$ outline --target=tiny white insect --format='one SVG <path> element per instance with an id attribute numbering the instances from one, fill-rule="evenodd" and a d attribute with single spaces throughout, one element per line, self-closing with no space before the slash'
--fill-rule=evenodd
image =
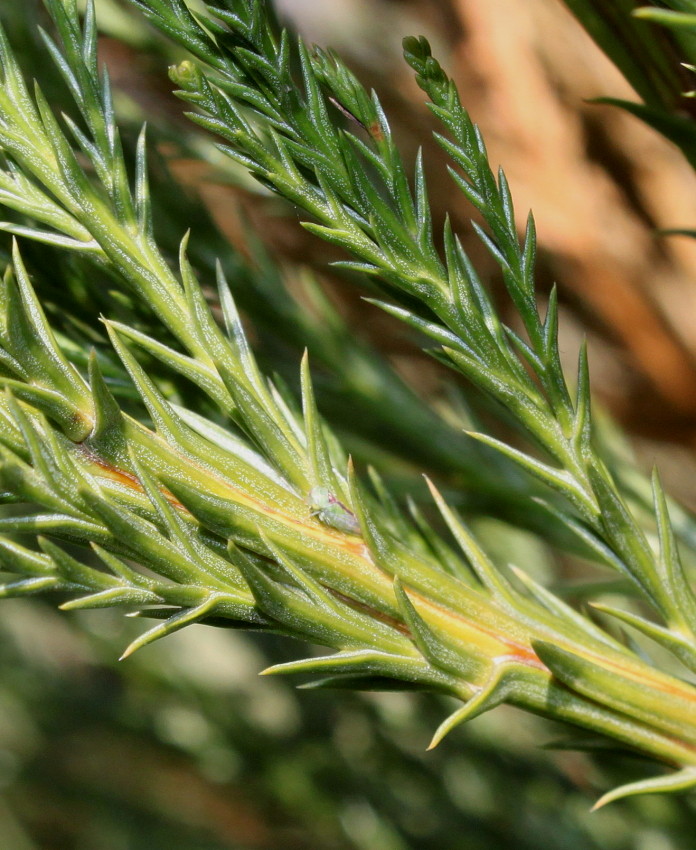
<path id="1" fill-rule="evenodd" d="M 326 487 L 318 486 L 311 489 L 308 498 L 311 515 L 316 517 L 325 524 L 342 531 L 354 534 L 360 534 L 360 526 L 354 513 L 332 494 Z"/>

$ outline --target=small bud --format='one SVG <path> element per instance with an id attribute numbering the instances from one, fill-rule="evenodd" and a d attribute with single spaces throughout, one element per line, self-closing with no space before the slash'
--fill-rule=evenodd
<path id="1" fill-rule="evenodd" d="M 179 64 L 170 66 L 168 71 L 170 79 L 183 90 L 188 91 L 195 91 L 200 89 L 202 77 L 201 73 L 197 65 L 188 59 Z"/>
<path id="2" fill-rule="evenodd" d="M 414 60 L 421 62 L 427 59 L 431 54 L 431 48 L 427 39 L 423 36 L 417 37 L 411 36 L 404 38 L 402 44 L 404 52 L 407 56 L 407 61 L 410 57 Z"/>

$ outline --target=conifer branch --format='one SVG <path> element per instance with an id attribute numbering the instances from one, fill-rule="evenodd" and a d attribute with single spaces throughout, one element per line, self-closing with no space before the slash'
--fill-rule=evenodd
<path id="1" fill-rule="evenodd" d="M 154 235 L 144 131 L 138 143 L 134 181 L 129 180 L 107 77 L 97 69 L 95 16 L 91 5 L 81 25 L 74 0 L 47 0 L 60 40 L 44 39 L 79 108 L 81 123 L 55 117 L 38 87 L 30 94 L 5 38 L 1 34 L 0 145 L 6 158 L 0 201 L 35 222 L 4 229 L 100 260 L 169 332 L 176 348 L 111 316 L 103 320 L 114 354 L 142 404 L 138 418 L 124 410 L 93 354 L 86 374 L 58 345 L 17 250 L 3 284 L 0 364 L 5 392 L 0 401 L 0 488 L 7 499 L 35 506 L 33 514 L 0 519 L 0 559 L 18 578 L 2 586 L 6 597 L 55 589 L 70 595 L 69 607 L 125 606 L 160 621 L 125 651 L 125 655 L 190 623 L 204 621 L 274 631 L 326 645 L 337 652 L 269 670 L 317 675 L 319 684 L 379 688 L 386 680 L 450 693 L 466 703 L 436 731 L 434 743 L 455 725 L 503 702 L 608 735 L 679 770 L 640 786 L 640 791 L 681 789 L 696 784 L 696 692 L 693 685 L 655 667 L 532 580 L 494 566 L 459 517 L 433 487 L 433 496 L 451 536 L 446 539 L 420 517 L 407 519 L 378 478 L 369 492 L 317 410 L 307 357 L 301 365 L 301 399 L 293 399 L 263 374 L 250 347 L 224 273 L 215 281 L 225 329 L 218 325 L 182 242 L 176 268 L 170 266 Z M 541 319 L 534 290 L 534 226 L 519 241 L 508 183 L 489 168 L 483 142 L 424 39 L 406 41 L 407 58 L 450 136 L 440 141 L 459 169 L 454 178 L 487 224 L 479 233 L 501 267 L 506 286 L 526 330 L 525 340 L 504 326 L 449 224 L 444 231 L 444 255 L 437 250 L 420 158 L 412 187 L 381 108 L 334 55 L 292 46 L 288 33 L 278 34 L 263 2 L 235 2 L 199 24 L 180 0 L 138 0 L 150 19 L 206 63 L 208 71 L 186 62 L 173 73 L 185 99 L 199 107 L 194 120 L 226 139 L 223 148 L 263 182 L 313 215 L 307 228 L 352 253 L 351 266 L 381 279 L 394 300 L 383 308 L 436 340 L 442 359 L 507 408 L 545 455 L 542 459 L 483 435 L 475 435 L 564 496 L 569 506 L 554 515 L 629 579 L 662 619 L 659 623 L 607 610 L 674 652 L 695 670 L 696 601 L 682 567 L 659 480 L 653 484 L 659 547 L 654 552 L 593 445 L 586 357 L 581 351 L 576 395 L 569 393 L 558 356 L 556 299 Z M 229 430 L 168 399 L 141 364 L 142 353 L 155 357 L 174 378 L 192 382 L 230 424 Z M 99 560 L 73 558 L 54 539 L 92 546 Z M 364 136 L 338 125 L 346 111 Z M 291 73 L 293 50 L 303 72 L 300 86 Z M 38 541 L 38 549 L 15 542 L 17 533 Z"/>
<path id="2" fill-rule="evenodd" d="M 226 140 L 220 149 L 247 167 L 264 184 L 306 210 L 319 223 L 305 222 L 305 228 L 356 256 L 360 270 L 380 277 L 403 306 L 381 302 L 383 309 L 436 341 L 442 359 L 507 408 L 549 459 L 550 463 L 480 434 L 472 434 L 564 496 L 593 537 L 613 553 L 612 560 L 676 634 L 686 629 L 693 644 L 696 624 L 690 614 L 686 626 L 677 585 L 666 586 L 648 540 L 593 445 L 587 360 L 584 348 L 580 351 L 575 398 L 571 397 L 560 363 L 557 338 L 557 300 L 553 292 L 544 318 L 538 314 L 534 284 L 535 232 L 531 215 L 520 243 L 509 187 L 502 171 L 495 175 L 489 165 L 483 139 L 461 104 L 455 85 L 432 56 L 425 39 L 406 39 L 405 56 L 448 134 L 436 137 L 456 166 L 452 177 L 489 227 L 473 226 L 500 266 L 507 291 L 523 323 L 527 340 L 502 324 L 449 222 L 444 231 L 444 259 L 436 250 L 421 158 L 417 163 L 412 187 L 376 94 L 368 94 L 335 55 L 297 45 L 297 57 L 302 69 L 302 85 L 296 84 L 291 73 L 291 48 L 287 34 L 275 35 L 262 3 L 234 3 L 234 11 L 209 8 L 207 49 L 201 50 L 187 37 L 188 25 L 178 28 L 172 13 L 181 5 L 164 0 L 155 4 L 138 2 L 150 19 L 211 66 L 209 73 L 187 61 L 171 71 L 182 98 L 199 109 L 189 117 Z M 356 120 L 346 128 L 329 112 L 333 102 Z M 693 609 L 693 593 L 689 592 L 685 607 Z M 355 132 L 356 124 L 368 136 L 367 142 Z M 664 498 L 656 483 L 655 500 Z M 413 309 L 414 298 L 423 306 Z"/>

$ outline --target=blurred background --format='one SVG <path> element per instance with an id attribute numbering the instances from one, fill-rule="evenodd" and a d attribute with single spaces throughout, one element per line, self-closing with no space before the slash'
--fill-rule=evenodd
<path id="1" fill-rule="evenodd" d="M 293 689 L 292 683 L 257 676 L 266 665 L 296 657 L 300 649 L 289 642 L 196 625 L 117 664 L 121 649 L 144 627 L 114 611 L 58 613 L 54 601 L 5 600 L 0 607 L 0 850 L 426 850 L 536 850 L 687 850 L 694 847 L 696 807 L 693 797 L 631 799 L 591 815 L 588 810 L 601 789 L 643 770 L 632 758 L 540 748 L 563 740 L 564 730 L 503 707 L 453 732 L 436 751 L 425 753 L 430 736 L 448 707 L 435 697 L 400 693 L 362 695 Z M 532 206 L 539 236 L 541 301 L 555 280 L 560 285 L 562 350 L 573 365 L 582 335 L 588 338 L 595 396 L 630 435 L 630 449 L 642 469 L 658 463 L 669 489 L 691 507 L 696 506 L 696 242 L 656 231 L 696 225 L 696 179 L 677 149 L 623 111 L 591 101 L 600 96 L 635 98 L 629 86 L 558 0 L 277 0 L 280 16 L 309 41 L 335 48 L 364 81 L 378 90 L 407 159 L 423 145 L 435 217 L 451 214 L 484 279 L 497 286 L 494 267 L 470 234 L 470 211 L 456 193 L 430 135 L 432 120 L 400 54 L 402 36 L 425 33 L 443 64 L 458 81 L 463 101 L 481 127 L 494 165 L 504 165 L 522 222 Z M 95 0 L 103 32 L 101 54 L 112 76 L 127 138 L 147 116 L 158 152 L 188 191 L 171 223 L 172 231 L 217 229 L 243 257 L 249 254 L 248 228 L 257 232 L 273 262 L 283 265 L 291 282 L 309 266 L 349 322 L 354 319 L 420 393 L 438 403 L 444 376 L 392 322 L 366 313 L 359 288 L 336 287 L 325 265 L 337 255 L 299 228 L 297 212 L 264 193 L 227 162 L 181 116 L 181 104 L 171 96 L 165 66 L 183 57 L 117 0 Z M 33 29 L 46 20 L 38 0 L 1 4 L 0 15 L 25 66 L 58 100 L 64 96 Z M 557 567 L 550 553 L 533 536 L 479 519 L 478 532 L 504 558 L 512 553 L 547 578 Z"/>

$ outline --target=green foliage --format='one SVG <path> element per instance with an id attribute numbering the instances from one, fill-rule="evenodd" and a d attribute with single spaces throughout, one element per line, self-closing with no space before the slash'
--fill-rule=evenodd
<path id="1" fill-rule="evenodd" d="M 53 590 L 69 595 L 64 608 L 124 607 L 158 622 L 129 645 L 124 656 L 193 622 L 275 632 L 326 646 L 335 653 L 272 666 L 266 672 L 311 674 L 317 687 L 409 687 L 445 692 L 465 702 L 435 732 L 433 746 L 455 725 L 505 702 L 600 733 L 668 764 L 676 771 L 611 791 L 599 804 L 632 793 L 681 789 L 696 785 L 694 685 L 640 655 L 521 571 L 495 566 L 449 502 L 430 486 L 441 520 L 427 520 L 415 505 L 408 515 L 376 471 L 368 490 L 337 434 L 319 414 L 307 356 L 301 362 L 299 395 L 265 374 L 249 342 L 222 263 L 216 268 L 214 306 L 206 297 L 184 235 L 174 264 L 160 237 L 149 184 L 145 129 L 138 137 L 131 180 L 106 74 L 98 69 L 93 5 L 81 21 L 74 1 L 47 0 L 58 39 L 43 39 L 73 99 L 77 118 L 57 117 L 38 85 L 31 94 L 4 35 L 1 42 L 0 143 L 6 162 L 0 176 L 0 201 L 19 217 L 1 225 L 8 232 L 52 246 L 107 274 L 116 292 L 93 348 L 81 335 L 67 345 L 52 329 L 16 246 L 3 285 L 0 365 L 5 393 L 0 401 L 0 487 L 6 500 L 28 508 L 0 519 L 0 559 L 13 578 L 1 588 L 6 597 Z M 527 441 L 522 449 L 488 433 L 470 432 L 468 439 L 423 404 L 370 349 L 359 342 L 311 283 L 315 316 L 280 289 L 280 275 L 256 275 L 245 306 L 268 335 L 297 349 L 307 344 L 324 366 L 343 373 L 341 390 L 372 423 L 371 440 L 409 463 L 453 472 L 507 508 L 523 505 L 528 527 L 546 526 L 547 537 L 576 549 L 625 578 L 649 616 L 603 605 L 603 613 L 633 627 L 696 671 L 696 598 L 681 561 L 667 503 L 656 475 L 652 483 L 654 508 L 647 522 L 613 476 L 594 436 L 586 352 L 581 349 L 573 392 L 560 366 L 556 293 L 541 317 L 535 289 L 535 229 L 531 215 L 521 242 L 506 176 L 491 171 L 483 140 L 425 39 L 406 39 L 405 56 L 445 133 L 436 137 L 452 164 L 451 177 L 484 222 L 473 226 L 497 263 L 523 332 L 505 326 L 449 222 L 435 234 L 420 155 L 411 180 L 382 108 L 335 55 L 294 42 L 260 2 L 231 2 L 196 18 L 181 0 L 134 0 L 151 22 L 195 56 L 169 71 L 197 124 L 223 138 L 219 149 L 312 218 L 303 226 L 350 256 L 338 266 L 373 279 L 380 296 L 368 300 L 436 344 L 432 353 L 504 410 Z"/>
<path id="2" fill-rule="evenodd" d="M 648 18 L 633 0 L 565 0 L 565 3 L 607 55 L 615 64 L 634 88 L 647 107 L 654 110 L 671 110 L 678 101 L 680 93 L 680 78 L 674 55 L 668 40 L 661 37 L 659 32 L 639 18 Z M 682 0 L 675 0 L 668 4 L 676 8 L 682 4 Z"/>
<path id="3" fill-rule="evenodd" d="M 600 98 L 598 102 L 617 106 L 635 115 L 679 147 L 692 166 L 696 168 L 696 131 L 689 103 L 684 100 L 686 80 L 681 65 L 690 72 L 696 59 L 696 5 L 690 0 L 666 0 L 663 8 L 636 5 L 635 0 L 611 0 L 607 3 L 590 0 L 565 0 L 566 4 L 608 56 L 617 66 L 644 102 L 631 101 L 612 98 Z"/>

